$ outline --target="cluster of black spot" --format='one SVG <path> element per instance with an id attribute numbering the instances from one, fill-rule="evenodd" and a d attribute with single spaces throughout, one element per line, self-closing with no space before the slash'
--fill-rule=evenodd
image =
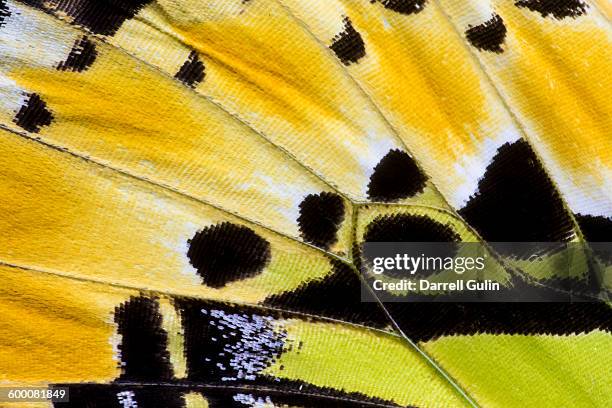
<path id="1" fill-rule="evenodd" d="M 167 334 L 162 328 L 162 319 L 157 300 L 145 297 L 132 297 L 126 302 L 118 306 L 115 310 L 115 315 L 114 319 L 118 326 L 118 332 L 121 336 L 121 343 L 119 347 L 122 364 L 122 373 L 119 379 L 132 381 L 167 380 L 173 378 L 173 373 L 167 349 Z"/>
<path id="2" fill-rule="evenodd" d="M 532 11 L 540 13 L 542 17 L 546 17 L 550 15 L 559 20 L 568 17 L 575 18 L 584 14 L 585 14 L 589 6 L 581 0 L 519 0 L 515 2 L 516 7 L 526 8 Z"/>
<path id="3" fill-rule="evenodd" d="M 391 324 L 378 303 L 370 302 L 362 302 L 361 294 L 364 289 L 357 273 L 345 264 L 336 260 L 332 260 L 333 271 L 328 275 L 319 279 L 310 281 L 293 290 L 270 296 L 263 301 L 264 305 L 287 310 L 346 321 L 373 327 L 384 328 Z"/>
<path id="4" fill-rule="evenodd" d="M 91 66 L 97 57 L 96 45 L 86 37 L 82 37 L 76 41 L 66 60 L 62 62 L 58 65 L 58 69 L 64 71 L 82 72 Z"/>
<path id="5" fill-rule="evenodd" d="M 381 4 L 386 8 L 393 11 L 406 15 L 420 13 L 423 9 L 428 0 L 371 0 L 371 4 L 377 2 Z"/>
<path id="6" fill-rule="evenodd" d="M 349 65 L 358 62 L 361 58 L 365 56 L 365 44 L 360 34 L 354 28 L 350 20 L 346 17 L 344 20 L 344 30 L 335 36 L 331 45 L 330 48 L 334 52 L 344 65 Z"/>
<path id="7" fill-rule="evenodd" d="M 498 14 L 493 14 L 492 18 L 476 26 L 469 26 L 465 33 L 468 41 L 475 47 L 480 50 L 488 51 L 498 53 L 503 53 L 502 45 L 505 39 L 507 32 L 507 30 L 502 19 Z"/>
<path id="8" fill-rule="evenodd" d="M 68 15 L 73 19 L 73 24 L 84 27 L 96 34 L 107 35 L 113 35 L 121 26 L 125 21 L 134 17 L 140 10 L 143 7 L 153 0 L 53 0 L 49 1 L 35 0 L 26 0 L 25 3 L 35 7 L 41 8 L 50 11 Z"/>
<path id="9" fill-rule="evenodd" d="M 50 125 L 53 119 L 53 115 L 47 108 L 46 104 L 37 93 L 31 93 L 24 105 L 21 106 L 14 119 L 15 123 L 22 128 L 30 132 L 36 133 L 39 132 L 41 127 Z"/>
<path id="10" fill-rule="evenodd" d="M 263 271 L 271 259 L 271 247 L 269 242 L 247 227 L 227 222 L 207 227 L 196 233 L 192 239 L 188 241 L 189 247 L 187 254 L 191 264 L 195 267 L 206 285 L 215 288 L 220 288 L 233 281 L 255 276 Z"/>
<path id="11" fill-rule="evenodd" d="M 0 28 L 4 26 L 6 19 L 10 18 L 11 13 L 9 8 L 5 1 L 0 1 Z"/>
<path id="12" fill-rule="evenodd" d="M 393 149 L 386 154 L 375 167 L 370 179 L 368 186 L 368 196 L 371 200 L 378 201 L 389 202 L 413 196 L 423 191 L 426 185 L 427 177 L 421 170 L 416 163 L 407 153 L 397 149 Z"/>
<path id="13" fill-rule="evenodd" d="M 187 59 L 176 74 L 175 73 L 175 78 L 189 86 L 193 88 L 203 80 L 205 76 L 205 67 L 203 63 L 199 58 L 198 54 L 193 50 L 189 55 Z"/>
<path id="14" fill-rule="evenodd" d="M 532 149 L 525 140 L 520 140 L 513 143 L 507 143 L 500 147 L 478 184 L 478 191 L 459 212 L 487 241 L 496 242 L 565 242 L 575 234 L 573 224 L 560 196 Z"/>
<path id="15" fill-rule="evenodd" d="M 300 211 L 300 215 L 297 220 L 302 237 L 307 242 L 311 243 L 324 249 L 328 249 L 337 239 L 336 234 L 338 229 L 344 218 L 344 203 L 342 197 L 337 194 L 329 192 L 323 192 L 319 194 L 311 194 L 305 197 L 299 206 Z"/>

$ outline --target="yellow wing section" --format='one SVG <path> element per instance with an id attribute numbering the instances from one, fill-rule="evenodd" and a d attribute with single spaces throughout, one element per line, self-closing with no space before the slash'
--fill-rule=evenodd
<path id="1" fill-rule="evenodd" d="M 8 25 L 14 24 L 18 33 L 27 37 L 31 30 L 55 44 L 45 50 L 45 42 L 34 46 L 45 58 L 33 58 L 12 41 L 10 26 L 0 38 L 5 53 L 1 62 L 3 80 L 15 95 L 9 95 L 1 112 L 4 126 L 19 132 L 28 131 L 31 136 L 139 178 L 145 179 L 248 218 L 292 237 L 302 237 L 298 222 L 301 202 L 309 195 L 332 193 L 338 198 L 342 221 L 346 221 L 331 244 L 337 244 L 336 251 L 347 253 L 347 237 L 350 219 L 350 204 L 306 168 L 278 149 L 263 137 L 210 102 L 130 56 L 94 39 L 83 39 L 80 33 L 43 12 L 11 3 L 12 13 L 37 24 L 24 25 L 9 18 Z M 58 65 L 68 61 L 71 44 L 85 40 L 91 49 L 91 65 L 82 70 L 58 69 Z M 33 63 L 24 67 L 25 58 Z"/>
<path id="2" fill-rule="evenodd" d="M 562 3 L 529 1 L 505 2 L 461 2 L 441 0 L 443 7 L 459 33 L 463 34 L 471 27 L 484 27 L 482 33 L 494 30 L 499 31 L 499 52 L 493 52 L 470 45 L 472 50 L 516 117 L 573 211 L 578 214 L 609 217 L 612 212 L 611 189 L 612 171 L 611 102 L 609 96 L 612 84 L 608 71 L 612 60 L 610 24 L 593 6 L 581 1 Z M 495 25 L 486 22 L 498 21 Z"/>

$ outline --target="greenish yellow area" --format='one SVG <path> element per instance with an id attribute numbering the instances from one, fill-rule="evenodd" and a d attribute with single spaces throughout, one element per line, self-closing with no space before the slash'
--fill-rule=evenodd
<path id="1" fill-rule="evenodd" d="M 443 338 L 423 344 L 423 348 L 453 376 L 481 406 L 494 408 L 523 407 L 612 407 L 612 377 L 610 369 L 612 365 L 612 334 L 605 332 L 595 331 L 590 333 L 570 336 L 533 335 L 535 336 L 481 334 L 472 336 L 455 336 Z"/>
<path id="2" fill-rule="evenodd" d="M 285 350 L 272 366 L 268 367 L 263 373 L 276 377 L 303 381 L 324 387 L 329 387 L 347 392 L 359 392 L 371 397 L 376 397 L 391 400 L 402 405 L 413 405 L 425 407 L 459 407 L 464 406 L 463 400 L 445 380 L 413 349 L 400 337 L 363 328 L 344 325 L 290 320 L 285 323 L 282 328 L 287 331 Z"/>

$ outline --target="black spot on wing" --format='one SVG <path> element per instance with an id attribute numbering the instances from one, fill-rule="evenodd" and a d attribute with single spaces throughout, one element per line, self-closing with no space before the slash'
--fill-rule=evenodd
<path id="1" fill-rule="evenodd" d="M 365 44 L 360 34 L 353 27 L 351 22 L 348 18 L 344 18 L 344 30 L 335 36 L 330 47 L 345 66 L 358 62 L 358 60 L 365 56 Z"/>
<path id="2" fill-rule="evenodd" d="M 0 1 L 0 28 L 3 27 L 7 19 L 10 17 L 11 13 L 9 8 L 5 1 Z"/>
<path id="3" fill-rule="evenodd" d="M 270 296 L 264 300 L 263 304 L 271 307 L 351 322 L 368 326 L 382 328 L 390 326 L 390 322 L 378 304 L 373 302 L 363 302 L 361 298 L 362 288 L 358 273 L 340 261 L 332 260 L 333 269 L 332 273 L 322 278 L 310 281 L 293 290 Z"/>
<path id="4" fill-rule="evenodd" d="M 242 226 L 227 222 L 207 227 L 196 233 L 192 239 L 188 241 L 189 245 L 188 255 L 190 262 L 197 270 L 206 285 L 215 288 L 220 288 L 230 282 L 254 276 L 262 272 L 269 262 L 271 257 L 271 247 L 268 241 L 261 237 L 248 227 Z"/>
<path id="5" fill-rule="evenodd" d="M 301 234 L 305 241 L 325 249 L 329 248 L 337 239 L 336 234 L 338 229 L 344 218 L 344 211 L 345 211 L 343 199 L 337 194 L 328 192 L 324 192 L 319 194 L 311 194 L 305 197 L 299 206 L 300 210 L 300 215 L 298 219 L 298 223 Z"/>
<path id="6" fill-rule="evenodd" d="M 134 381 L 159 380 L 169 379 L 173 377 L 173 373 L 167 349 L 167 334 L 162 328 L 162 319 L 157 301 L 153 299 L 144 297 L 131 297 L 128 301 L 118 306 L 115 310 L 114 320 L 118 327 L 118 333 L 121 337 L 121 343 L 119 347 L 122 364 L 122 373 L 119 379 Z"/>
<path id="7" fill-rule="evenodd" d="M 27 131 L 36 133 L 39 132 L 41 127 L 50 125 L 53 119 L 53 115 L 47 108 L 46 104 L 37 93 L 31 93 L 24 105 L 21 106 L 14 119 L 14 122 L 19 126 Z"/>
<path id="8" fill-rule="evenodd" d="M 412 196 L 423 191 L 426 184 L 427 178 L 411 157 L 405 152 L 395 149 L 386 154 L 376 166 L 368 184 L 368 195 L 371 200 L 388 202 Z"/>
<path id="9" fill-rule="evenodd" d="M 526 8 L 532 11 L 540 13 L 544 17 L 548 17 L 549 15 L 559 20 L 568 17 L 575 18 L 584 14 L 585 14 L 589 6 L 581 0 L 518 0 L 514 4 L 520 8 Z"/>
<path id="10" fill-rule="evenodd" d="M 76 41 L 66 60 L 62 62 L 58 65 L 58 69 L 64 71 L 82 72 L 91 66 L 97 57 L 96 45 L 86 37 L 82 37 Z"/>
<path id="11" fill-rule="evenodd" d="M 39 1 L 29 1 L 30 5 L 52 11 L 58 12 L 70 16 L 73 20 L 73 24 L 84 27 L 94 33 L 104 35 L 113 35 L 121 26 L 125 21 L 134 17 L 140 10 L 143 7 L 153 0 L 52 0 L 47 2 Z"/>
<path id="12" fill-rule="evenodd" d="M 415 14 L 421 12 L 424 8 L 425 4 L 428 0 L 372 0 L 371 3 L 377 2 L 381 4 L 386 8 L 393 11 L 403 14 Z"/>
<path id="13" fill-rule="evenodd" d="M 560 196 L 532 149 L 523 139 L 512 143 L 506 143 L 499 148 L 478 184 L 478 191 L 459 212 L 487 241 L 496 242 L 565 242 L 574 235 L 574 229 L 571 219 L 565 208 Z"/>
<path id="14" fill-rule="evenodd" d="M 197 53 L 193 50 L 189 55 L 187 59 L 175 75 L 175 78 L 179 80 L 189 86 L 194 87 L 204 79 L 205 75 L 205 67 L 203 63 L 199 58 Z"/>
<path id="15" fill-rule="evenodd" d="M 460 236 L 455 232 L 451 226 L 439 222 L 425 215 L 405 214 L 393 214 L 380 216 L 373 220 L 367 227 L 363 238 L 364 242 L 460 242 Z"/>
<path id="16" fill-rule="evenodd" d="M 505 39 L 507 31 L 502 19 L 499 15 L 495 14 L 492 18 L 476 26 L 469 26 L 465 33 L 468 40 L 473 46 L 480 50 L 488 51 L 498 53 L 504 52 L 501 46 Z"/>
<path id="17" fill-rule="evenodd" d="M 383 215 L 376 218 L 367 226 L 363 238 L 363 242 L 449 242 L 447 243 L 459 242 L 461 239 L 451 226 L 439 222 L 425 215 L 405 214 L 393 214 L 389 215 Z M 450 245 L 442 249 L 438 249 L 436 255 L 442 258 L 456 256 L 457 249 L 455 245 Z M 405 277 L 402 271 L 396 271 L 390 270 L 385 273 L 393 277 L 403 278 Z M 355 258 L 361 261 L 359 248 L 355 248 Z M 361 262 L 357 264 L 361 269 Z M 433 274 L 436 271 L 427 271 Z"/>

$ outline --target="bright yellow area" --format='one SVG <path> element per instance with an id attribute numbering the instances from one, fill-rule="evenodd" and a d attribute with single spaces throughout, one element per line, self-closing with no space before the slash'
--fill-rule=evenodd
<path id="1" fill-rule="evenodd" d="M 118 360 L 113 339 L 116 330 L 113 321 L 114 308 L 136 292 L 102 286 L 4 266 L 0 266 L 1 287 L 0 292 L 0 382 L 7 381 L 25 383 L 72 382 L 88 381 L 107 382 L 119 375 Z"/>
<path id="2" fill-rule="evenodd" d="M 321 24 L 330 17 L 320 18 L 322 14 L 338 13 L 337 9 L 342 8 L 365 43 L 366 55 L 357 62 L 346 67 L 350 73 L 366 91 L 393 125 L 408 148 L 422 165 L 443 194 L 450 198 L 462 184 L 474 175 L 465 175 L 458 169 L 468 157 L 479 157 L 485 140 L 495 138 L 512 129 L 512 124 L 508 116 L 495 102 L 494 93 L 460 39 L 434 2 L 427 2 L 419 14 L 405 15 L 386 9 L 380 4 L 368 1 L 344 1 L 332 0 L 313 4 L 296 0 L 283 0 L 299 18 L 303 19 L 319 38 L 328 45 L 333 39 Z M 336 19 L 340 21 L 345 17 L 337 14 Z"/>
<path id="3" fill-rule="evenodd" d="M 195 90 L 213 98 L 229 111 L 236 114 L 348 195 L 356 199 L 364 199 L 370 171 L 376 163 L 362 163 L 400 144 L 379 114 L 323 44 L 319 44 L 297 21 L 275 2 L 257 1 L 229 3 L 214 0 L 181 2 L 164 0 L 151 5 L 142 10 L 138 17 L 198 51 L 206 67 L 206 78 Z M 138 53 L 136 45 L 122 41 L 120 45 L 133 53 Z"/>
<path id="4" fill-rule="evenodd" d="M 299 204 L 307 194 L 331 190 L 324 183 L 265 139 L 207 100 L 170 78 L 116 49 L 98 42 L 96 61 L 88 70 L 78 73 L 34 66 L 25 66 L 19 61 L 2 62 L 7 76 L 29 92 L 35 92 L 44 100 L 54 117 L 53 124 L 41 128 L 39 136 L 45 140 L 136 175 L 171 187 L 268 226 L 283 233 L 299 237 L 296 220 L 299 215 Z M 41 26 L 50 32 L 66 30 L 62 22 L 43 14 Z M 21 131 L 11 120 L 5 124 Z"/>
<path id="5" fill-rule="evenodd" d="M 463 400 L 455 392 L 423 358 L 400 337 L 371 330 L 347 325 L 308 322 L 299 320 L 291 320 L 284 323 L 282 328 L 287 331 L 286 349 L 272 366 L 268 367 L 263 373 L 280 378 L 300 380 L 323 387 L 329 387 L 347 392 L 359 392 L 371 397 L 376 397 L 391 400 L 402 405 L 411 405 L 427 407 L 455 407 L 464 406 Z"/>
<path id="6" fill-rule="evenodd" d="M 531 336 L 482 334 L 471 336 L 455 336 L 442 338 L 422 345 L 467 391 L 481 406 L 506 408 L 511 407 L 612 407 L 612 376 L 609 371 L 612 366 L 612 334 L 604 332 L 595 331 L 590 333 L 571 336 L 555 336 L 543 335 Z"/>
<path id="7" fill-rule="evenodd" d="M 493 1 L 493 8 L 503 19 L 507 32 L 503 47 L 504 52 L 500 54 L 472 49 L 474 56 L 478 59 L 525 131 L 525 135 L 542 160 L 546 168 L 573 212 L 603 214 L 609 213 L 612 204 L 609 193 L 612 183 L 612 138 L 609 133 L 612 126 L 612 101 L 609 96 L 612 90 L 612 79 L 609 74 L 612 55 L 610 23 L 590 4 L 586 14 L 573 18 L 569 17 L 559 20 L 550 15 L 543 17 L 536 11 L 516 7 L 512 1 Z M 481 8 L 482 1 L 441 0 L 446 12 L 462 34 L 468 22 L 483 21 L 476 11 Z"/>
<path id="8" fill-rule="evenodd" d="M 610 26 L 600 20 L 587 16 L 559 21 L 552 18 L 542 18 L 538 13 L 514 7 L 512 2 L 501 2 L 498 6 L 509 32 L 507 43 L 508 56 L 505 64 L 495 64 L 490 57 L 486 58 L 489 67 L 509 97 L 509 101 L 526 121 L 537 145 L 556 161 L 556 168 L 562 168 L 576 184 L 589 177 L 599 185 L 612 177 L 612 97 L 612 77 L 609 72 L 612 61 L 612 46 Z"/>
<path id="9" fill-rule="evenodd" d="M 259 276 L 229 284 L 221 289 L 206 288 L 187 258 L 188 242 L 200 228 L 225 222 L 242 223 L 235 218 L 209 207 L 74 157 L 54 150 L 3 130 L 0 134 L 0 176 L 3 181 L 0 185 L 0 213 L 0 260 L 18 265 L 100 281 L 178 294 L 242 302 L 256 303 L 271 294 L 293 289 L 306 281 L 319 278 L 331 272 L 329 261 L 321 252 L 253 225 L 246 225 L 271 243 L 272 257 L 268 268 Z"/>

